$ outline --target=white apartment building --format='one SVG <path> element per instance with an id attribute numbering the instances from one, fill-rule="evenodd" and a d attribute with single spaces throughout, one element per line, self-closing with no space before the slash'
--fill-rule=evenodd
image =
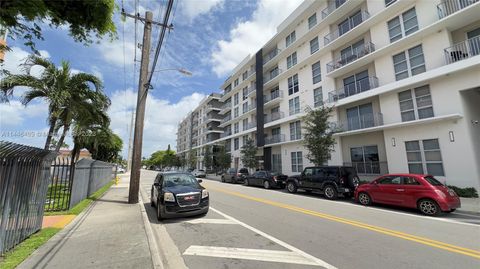
<path id="1" fill-rule="evenodd" d="M 225 131 L 221 138 L 211 143 L 224 142 L 231 151 L 233 158 L 232 167 L 241 167 L 240 150 L 247 136 L 255 138 L 258 148 L 259 166 L 289 175 L 301 172 L 305 166 L 311 165 L 306 157 L 307 152 L 302 143 L 302 123 L 300 119 L 307 107 L 331 106 L 335 109 L 330 118 L 342 130 L 335 134 L 336 144 L 329 165 L 354 165 L 362 179 L 369 179 L 384 173 L 429 173 L 451 185 L 480 187 L 480 0 L 356 0 L 310 1 L 306 0 L 277 29 L 277 34 L 254 55 L 248 57 L 238 65 L 222 86 L 223 93 L 220 100 L 226 104 L 220 112 L 224 117 L 220 125 Z"/>

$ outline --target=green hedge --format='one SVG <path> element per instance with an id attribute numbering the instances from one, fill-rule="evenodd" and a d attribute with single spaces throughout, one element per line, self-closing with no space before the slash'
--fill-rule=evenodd
<path id="1" fill-rule="evenodd" d="M 462 188 L 450 185 L 447 186 L 452 189 L 456 192 L 458 196 L 466 198 L 479 198 L 477 190 L 475 188 L 471 187 Z"/>

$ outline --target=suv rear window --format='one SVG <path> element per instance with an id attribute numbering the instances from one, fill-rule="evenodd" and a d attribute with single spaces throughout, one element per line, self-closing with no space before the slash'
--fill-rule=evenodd
<path id="1" fill-rule="evenodd" d="M 432 176 L 427 176 L 423 178 L 432 185 L 435 186 L 442 186 L 443 184 Z"/>
<path id="2" fill-rule="evenodd" d="M 248 169 L 244 168 L 241 168 L 239 171 L 239 173 L 248 173 Z"/>

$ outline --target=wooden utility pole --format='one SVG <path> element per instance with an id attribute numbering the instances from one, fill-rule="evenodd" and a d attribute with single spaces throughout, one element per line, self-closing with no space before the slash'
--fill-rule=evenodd
<path id="1" fill-rule="evenodd" d="M 145 111 L 145 107 L 147 96 L 147 92 L 149 87 L 147 78 L 148 74 L 149 56 L 151 39 L 152 21 L 153 15 L 151 11 L 146 11 L 144 23 L 141 64 L 137 100 L 134 135 L 132 159 L 132 168 L 130 176 L 130 181 L 128 203 L 133 204 L 138 203 L 139 197 L 138 198 L 139 192 L 140 174 L 142 155 L 142 147 L 144 123 Z"/>
<path id="2" fill-rule="evenodd" d="M 135 115 L 135 112 L 132 111 L 131 120 L 129 127 L 129 133 L 128 148 L 127 167 L 127 172 L 130 172 L 132 168 L 132 149 L 133 143 L 132 145 L 133 133 L 133 127 Z"/>

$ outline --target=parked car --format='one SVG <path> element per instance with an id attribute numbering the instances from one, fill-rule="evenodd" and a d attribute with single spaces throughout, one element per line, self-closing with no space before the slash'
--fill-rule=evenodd
<path id="1" fill-rule="evenodd" d="M 168 172 L 166 173 L 159 173 L 155 179 L 151 189 L 151 206 L 156 207 L 157 216 L 158 220 L 172 217 L 181 216 L 179 217 L 207 214 L 209 207 L 209 194 L 207 190 L 199 184 L 203 180 L 197 180 L 191 173 Z"/>
<path id="2" fill-rule="evenodd" d="M 245 177 L 249 176 L 249 173 L 247 168 L 242 168 L 237 171 L 235 168 L 229 168 L 223 175 L 222 173 L 221 180 L 222 182 L 237 183 L 243 183 L 245 178 Z"/>
<path id="3" fill-rule="evenodd" d="M 117 169 L 117 173 L 122 174 L 120 173 L 125 173 L 126 172 L 125 168 L 121 167 L 123 166 L 118 166 Z"/>
<path id="4" fill-rule="evenodd" d="M 461 207 L 461 203 L 459 198 L 455 192 L 430 175 L 408 174 L 389 174 L 380 177 L 367 184 L 360 185 L 355 191 L 355 200 L 364 205 L 369 205 L 373 203 L 386 204 L 394 205 L 411 208 L 418 208 L 423 214 L 433 216 L 437 215 L 441 212 L 452 212 Z"/>
<path id="5" fill-rule="evenodd" d="M 206 177 L 206 173 L 205 170 L 199 169 L 198 170 L 196 169 L 191 172 L 195 177 L 204 178 Z"/>
<path id="6" fill-rule="evenodd" d="M 285 182 L 288 177 L 287 176 L 280 173 L 266 171 L 260 170 L 261 171 L 256 171 L 253 175 L 245 177 L 244 184 L 248 186 L 262 186 L 266 189 L 275 188 L 285 188 Z"/>
<path id="7" fill-rule="evenodd" d="M 287 179 L 286 186 L 287 190 L 291 193 L 295 193 L 299 188 L 308 192 L 317 191 L 323 193 L 327 199 L 334 199 L 338 198 L 338 194 L 342 194 L 343 196 L 348 198 L 352 197 L 355 189 L 359 183 L 359 179 L 355 170 L 353 167 L 343 166 L 320 166 L 316 167 L 306 167 L 300 175 L 290 177 Z"/>

